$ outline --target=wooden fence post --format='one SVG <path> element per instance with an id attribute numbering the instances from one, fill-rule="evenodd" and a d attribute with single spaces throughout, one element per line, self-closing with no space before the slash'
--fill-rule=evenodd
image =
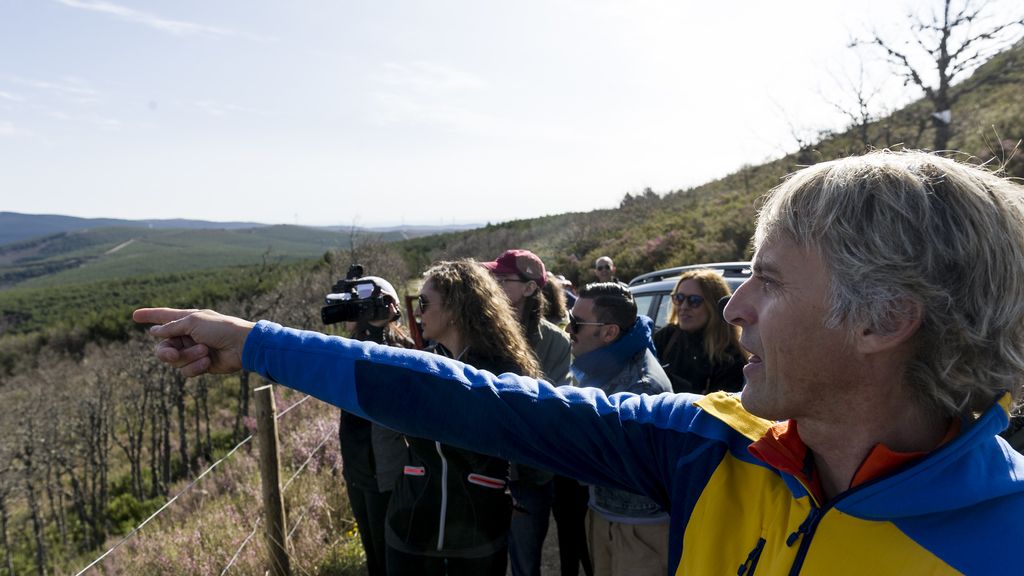
<path id="1" fill-rule="evenodd" d="M 272 384 L 254 389 L 257 426 L 258 446 L 266 529 L 266 537 L 271 563 L 269 572 L 274 576 L 291 576 L 287 542 L 286 519 L 280 482 L 280 476 L 276 411 Z"/>

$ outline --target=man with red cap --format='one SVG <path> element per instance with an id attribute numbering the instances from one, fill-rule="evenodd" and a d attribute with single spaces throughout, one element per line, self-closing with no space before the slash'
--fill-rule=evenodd
<path id="1" fill-rule="evenodd" d="M 572 384 L 569 374 L 570 358 L 570 344 L 568 335 L 557 326 L 544 319 L 545 299 L 541 289 L 547 281 L 547 270 L 540 258 L 530 250 L 514 249 L 505 251 L 494 261 L 482 263 L 492 274 L 502 287 L 514 309 L 546 379 L 556 385 Z M 510 565 L 513 576 L 539 576 L 542 546 L 547 533 L 554 494 L 554 475 L 550 472 L 513 463 L 511 471 L 510 491 L 514 499 L 515 509 L 509 533 L 509 547 Z"/>

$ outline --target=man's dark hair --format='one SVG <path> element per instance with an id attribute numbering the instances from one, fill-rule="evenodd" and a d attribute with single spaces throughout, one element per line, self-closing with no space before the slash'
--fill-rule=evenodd
<path id="1" fill-rule="evenodd" d="M 619 283 L 614 282 L 588 284 L 578 293 L 578 298 L 593 299 L 597 321 L 618 325 L 621 333 L 625 333 L 632 329 L 637 317 L 637 307 L 631 292 Z"/>

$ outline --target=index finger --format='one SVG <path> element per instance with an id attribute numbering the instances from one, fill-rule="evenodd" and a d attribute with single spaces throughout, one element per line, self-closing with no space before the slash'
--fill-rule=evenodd
<path id="1" fill-rule="evenodd" d="M 164 324 L 181 319 L 197 311 L 194 309 L 153 308 L 142 308 L 134 311 L 133 316 L 133 320 L 138 323 L 151 324 Z"/>

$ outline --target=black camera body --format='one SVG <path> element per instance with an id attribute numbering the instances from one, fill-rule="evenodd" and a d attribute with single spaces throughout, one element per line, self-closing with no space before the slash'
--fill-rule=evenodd
<path id="1" fill-rule="evenodd" d="M 385 295 L 372 279 L 363 279 L 363 267 L 354 263 L 349 269 L 345 279 L 339 280 L 332 288 L 332 292 L 325 297 L 326 305 L 321 308 L 321 319 L 325 325 L 341 322 L 385 320 L 395 320 Z"/>

